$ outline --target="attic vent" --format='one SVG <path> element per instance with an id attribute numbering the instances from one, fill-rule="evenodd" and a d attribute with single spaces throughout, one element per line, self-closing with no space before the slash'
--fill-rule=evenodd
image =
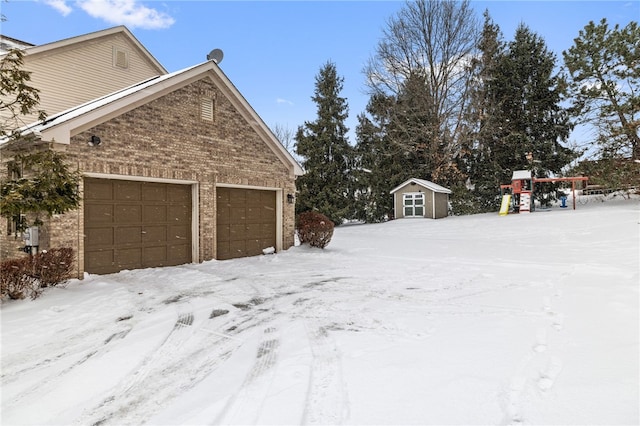
<path id="1" fill-rule="evenodd" d="M 127 69 L 129 64 L 128 61 L 128 52 L 124 50 L 114 47 L 113 54 L 113 62 L 114 66 L 120 68 Z"/>
<path id="2" fill-rule="evenodd" d="M 214 115 L 214 103 L 213 99 L 209 98 L 202 98 L 201 101 L 201 119 L 207 121 L 213 121 Z"/>

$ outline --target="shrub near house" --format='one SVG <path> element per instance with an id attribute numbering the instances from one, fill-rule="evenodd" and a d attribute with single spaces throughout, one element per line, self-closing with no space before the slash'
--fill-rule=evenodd
<path id="1" fill-rule="evenodd" d="M 323 248 L 327 246 L 331 240 L 334 229 L 334 223 L 327 217 L 320 213 L 312 211 L 308 211 L 300 214 L 297 219 L 297 231 L 301 243 L 308 243 L 310 246 L 315 247 Z"/>
<path id="2" fill-rule="evenodd" d="M 59 285 L 67 281 L 73 271 L 74 255 L 72 248 L 59 248 L 44 251 L 33 256 L 6 260 L 0 263 L 0 299 L 7 297 L 11 299 L 22 299 L 28 296 L 34 299 L 40 295 L 43 288 Z"/>

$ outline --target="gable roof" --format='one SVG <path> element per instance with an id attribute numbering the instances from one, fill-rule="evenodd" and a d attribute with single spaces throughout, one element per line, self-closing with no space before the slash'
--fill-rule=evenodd
<path id="1" fill-rule="evenodd" d="M 165 74 L 168 72 L 160 63 L 139 41 L 125 26 L 117 26 L 111 28 L 68 38 L 61 40 L 40 45 L 34 45 L 4 36 L 1 38 L 12 40 L 21 44 L 13 47 L 19 47 L 28 55 L 37 55 L 50 52 L 54 50 L 81 43 L 116 34 L 121 34 L 130 40 L 135 47 L 157 70 L 159 74 Z M 0 51 L 0 55 L 6 54 L 6 51 Z"/>
<path id="2" fill-rule="evenodd" d="M 302 168 L 288 151 L 284 147 L 242 95 L 221 70 L 215 62 L 211 60 L 176 72 L 154 77 L 129 87 L 51 116 L 44 120 L 24 127 L 19 131 L 23 135 L 34 135 L 38 140 L 52 141 L 63 144 L 69 144 L 72 136 L 106 121 L 205 77 L 211 78 L 216 85 L 283 163 L 291 165 L 294 174 L 298 176 L 303 174 Z M 11 139 L 5 138 L 0 140 L 0 148 Z"/>
<path id="3" fill-rule="evenodd" d="M 434 192 L 441 193 L 451 194 L 452 191 L 444 187 L 430 181 L 416 178 L 412 178 L 404 182 L 389 192 L 392 194 L 396 192 L 400 189 L 408 184 L 413 183 L 417 184 Z"/>

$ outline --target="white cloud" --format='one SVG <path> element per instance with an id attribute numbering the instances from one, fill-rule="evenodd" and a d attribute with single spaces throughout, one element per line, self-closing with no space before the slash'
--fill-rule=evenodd
<path id="1" fill-rule="evenodd" d="M 78 0 L 77 5 L 92 17 L 102 19 L 112 24 L 119 25 L 125 25 L 130 28 L 158 29 L 170 27 L 175 21 L 170 15 L 152 8 L 146 6 L 136 0 Z M 52 0 L 56 2 L 63 2 L 63 0 Z"/>
<path id="2" fill-rule="evenodd" d="M 276 101 L 277 104 L 282 104 L 293 105 L 295 104 L 291 101 L 281 98 L 277 98 Z"/>
<path id="3" fill-rule="evenodd" d="M 44 3 L 52 7 L 58 11 L 64 16 L 65 16 L 69 15 L 72 11 L 73 10 L 66 2 L 66 0 L 45 0 Z"/>

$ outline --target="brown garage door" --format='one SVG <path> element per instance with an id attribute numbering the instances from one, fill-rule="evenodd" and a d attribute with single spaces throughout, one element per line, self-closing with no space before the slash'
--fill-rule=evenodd
<path id="1" fill-rule="evenodd" d="M 192 261 L 191 221 L 192 211 L 190 185 L 184 185 L 87 178 L 84 182 L 85 261 L 85 271 L 98 274 L 111 273 L 126 269 L 133 269 L 184 264 Z"/>
<path id="2" fill-rule="evenodd" d="M 221 260 L 262 254 L 263 249 L 276 246 L 276 196 L 274 191 L 230 188 L 219 187 L 216 189 L 217 195 L 217 259 Z"/>

